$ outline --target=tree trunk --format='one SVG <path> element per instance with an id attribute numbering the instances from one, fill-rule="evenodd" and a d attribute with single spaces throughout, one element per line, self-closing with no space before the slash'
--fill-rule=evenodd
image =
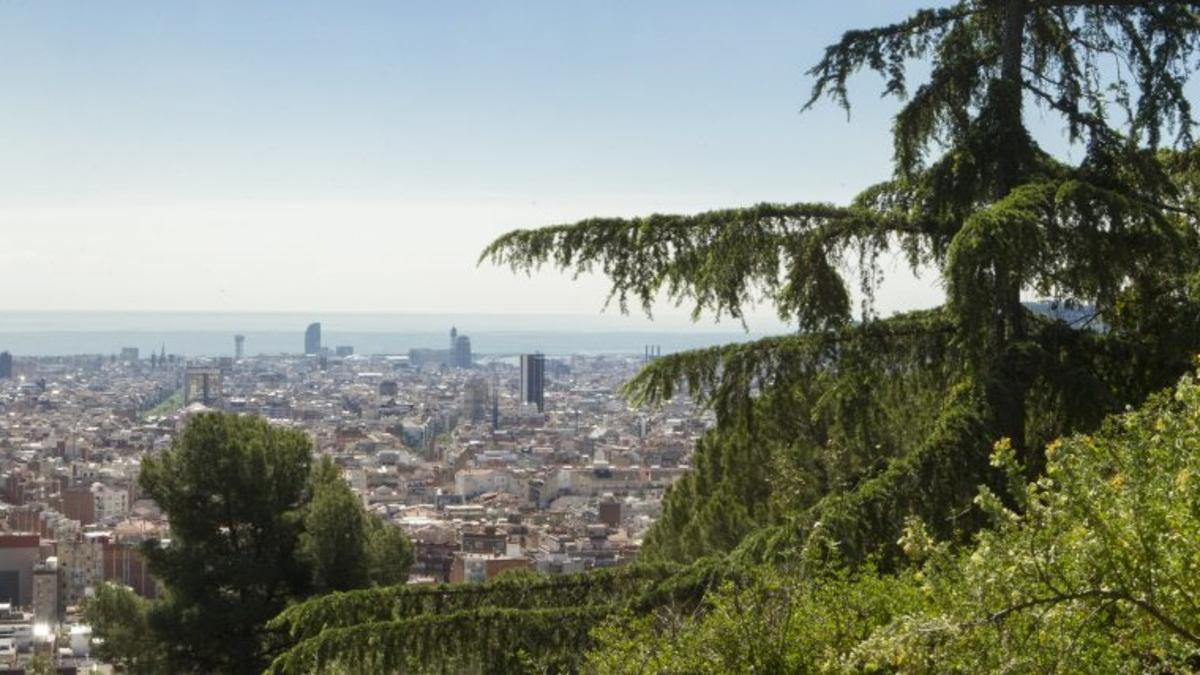
<path id="1" fill-rule="evenodd" d="M 1031 459 L 1026 451 L 1025 416 L 1026 383 L 1017 343 L 1025 338 L 1024 310 L 1020 298 L 1021 280 L 1017 272 L 998 262 L 995 270 L 996 336 L 998 367 L 996 375 L 1000 381 L 993 391 L 993 406 L 1001 433 L 1010 438 L 1019 456 L 1029 467 Z M 998 131 L 997 146 L 1000 150 L 995 186 L 995 200 L 1004 199 L 1021 181 L 1028 141 L 1022 121 L 1023 105 L 1022 87 L 1023 39 L 1028 9 L 1027 0 L 1001 0 L 1003 13 L 1002 56 L 1000 79 L 993 94 L 999 98 L 996 108 Z"/>

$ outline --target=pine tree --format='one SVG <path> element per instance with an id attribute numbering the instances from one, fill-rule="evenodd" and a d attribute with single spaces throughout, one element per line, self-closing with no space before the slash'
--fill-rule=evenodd
<path id="1" fill-rule="evenodd" d="M 302 431 L 272 427 L 264 419 L 206 412 L 192 418 L 171 448 L 160 455 L 144 459 L 138 480 L 145 494 L 161 506 L 170 519 L 171 539 L 167 542 L 150 542 L 145 549 L 151 572 L 166 586 L 165 598 L 151 605 L 148 614 L 150 628 L 166 650 L 165 658 L 172 672 L 256 672 L 261 669 L 263 625 L 292 599 L 307 592 L 311 574 L 298 550 L 298 537 L 302 529 L 301 507 L 309 480 L 311 443 Z"/>
<path id="2" fill-rule="evenodd" d="M 678 562 L 733 549 L 732 557 L 704 559 L 660 582 L 643 566 L 616 578 L 604 575 L 457 589 L 378 589 L 322 598 L 291 608 L 274 623 L 292 642 L 272 666 L 276 672 L 308 672 L 327 668 L 413 670 L 521 663 L 512 650 L 527 651 L 526 667 L 543 671 L 576 669 L 596 634 L 580 628 L 678 605 L 686 613 L 729 577 L 742 561 L 775 563 L 793 571 L 872 559 L 882 567 L 902 565 L 898 544 L 906 524 L 920 520 L 940 542 L 960 542 L 988 521 L 974 501 L 981 485 L 1015 509 L 1010 477 L 988 461 L 997 440 L 1009 438 L 1015 460 L 1032 478 L 1042 474 L 1046 441 L 1069 432 L 1094 428 L 1106 414 L 1141 401 L 1185 372 L 1200 343 L 1200 249 L 1196 224 L 1197 154 L 1191 147 L 1192 113 L 1184 90 L 1200 46 L 1200 3 L 1119 0 L 962 0 L 891 25 L 847 32 L 813 68 L 812 106 L 826 97 L 848 108 L 849 78 L 863 69 L 882 75 L 885 93 L 903 101 L 894 123 L 894 175 L 846 204 L 766 204 L 687 215 L 604 218 L 505 234 L 480 257 L 525 272 L 548 266 L 577 273 L 601 272 L 612 281 L 610 299 L 624 311 L 639 303 L 647 312 L 662 293 L 702 314 L 740 320 L 753 302 L 770 302 L 796 332 L 751 342 L 665 356 L 646 366 L 625 388 L 633 402 L 652 405 L 684 392 L 716 410 L 719 425 L 696 449 L 693 472 L 668 491 L 662 518 L 646 539 L 647 559 Z M 898 250 L 915 269 L 936 269 L 948 293 L 940 308 L 881 318 L 870 301 L 882 278 L 879 257 Z M 1070 163 L 1040 148 L 1024 119 L 1031 109 L 1059 121 L 1082 158 Z M 1037 315 L 1021 302 L 1026 293 L 1092 309 L 1086 320 L 1071 324 Z M 846 262 L 857 262 L 863 305 L 855 317 Z M 909 72 L 918 61 L 930 65 L 928 77 L 914 87 Z M 575 589 L 550 601 L 548 589 Z"/>
<path id="3" fill-rule="evenodd" d="M 390 586 L 407 582 L 415 556 L 412 543 L 398 526 L 389 524 L 380 518 L 373 515 L 367 515 L 364 524 L 364 553 L 367 569 L 367 576 L 370 583 L 377 586 Z"/>
<path id="4" fill-rule="evenodd" d="M 311 502 L 306 506 L 304 518 L 304 531 L 300 538 L 301 555 L 311 564 L 315 589 L 319 592 L 343 591 L 368 586 L 368 565 L 366 543 L 366 519 L 374 517 L 364 513 L 360 502 L 329 458 L 325 458 L 314 467 L 310 480 Z"/>
<path id="5" fill-rule="evenodd" d="M 170 540 L 148 542 L 144 550 L 152 572 L 163 584 L 163 597 L 153 601 L 140 600 L 127 590 L 104 586 L 84 609 L 104 641 L 103 655 L 133 672 L 259 672 L 274 653 L 265 625 L 288 605 L 316 594 L 406 582 L 413 556 L 411 544 L 401 530 L 368 513 L 328 457 L 312 465 L 312 443 L 302 431 L 273 426 L 261 418 L 222 413 L 205 413 L 194 416 L 167 452 L 145 459 L 138 479 L 145 493 L 162 507 L 170 522 Z"/>
<path id="6" fill-rule="evenodd" d="M 758 483 L 750 504 L 776 503 L 771 518 L 742 518 L 741 536 L 770 524 L 744 545 L 753 557 L 790 555 L 819 530 L 853 558 L 891 547 L 906 516 L 915 513 L 961 537 L 980 524 L 970 502 L 979 483 L 1001 487 L 986 460 L 993 441 L 1008 436 L 1032 475 L 1041 470 L 1041 445 L 1063 432 L 1092 427 L 1105 413 L 1139 401 L 1182 374 L 1195 347 L 1197 242 L 1192 186 L 1191 108 L 1183 87 L 1195 63 L 1199 3 L 1059 0 L 965 0 L 945 8 L 921 11 L 895 25 L 847 32 L 809 73 L 816 79 L 809 106 L 827 97 L 847 108 L 850 76 L 865 68 L 884 77 L 884 93 L 904 100 L 894 124 L 894 176 L 863 191 L 851 204 L 768 204 L 688 215 L 605 218 L 505 234 L 482 257 L 526 272 L 547 265 L 578 273 L 600 271 L 612 281 L 611 298 L 625 311 L 633 300 L 648 309 L 662 292 L 702 313 L 741 319 L 748 304 L 767 299 L 797 334 L 665 357 L 648 366 L 626 387 L 634 401 L 654 404 L 683 390 L 717 409 L 720 429 L 697 449 L 695 476 L 670 492 L 665 517 L 649 538 L 648 554 L 678 559 L 695 553 L 695 541 L 731 541 L 728 517 L 710 517 L 739 484 Z M 946 304 L 938 310 L 878 318 L 870 302 L 881 277 L 879 256 L 898 249 L 916 269 L 934 268 L 947 288 Z M 1027 108 L 1057 117 L 1084 157 L 1073 165 L 1041 149 L 1024 121 Z M 1066 303 L 1094 308 L 1093 320 L 1107 330 L 1046 320 L 1025 309 L 1021 293 L 1048 295 Z M 855 318 L 844 262 L 859 262 L 864 306 Z M 762 461 L 747 450 L 772 445 L 773 480 L 748 478 Z M 916 60 L 932 66 L 927 79 L 913 88 L 908 73 Z M 1165 325 L 1178 340 L 1157 338 Z"/>

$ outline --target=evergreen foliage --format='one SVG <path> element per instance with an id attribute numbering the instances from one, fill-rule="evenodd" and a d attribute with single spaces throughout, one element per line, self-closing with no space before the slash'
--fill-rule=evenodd
<path id="1" fill-rule="evenodd" d="M 625 387 L 632 403 L 653 405 L 685 393 L 714 409 L 719 424 L 696 448 L 691 472 L 668 491 L 663 514 L 643 543 L 646 561 L 665 566 L 716 556 L 649 583 L 641 566 L 597 600 L 587 590 L 619 578 L 593 574 L 562 581 L 520 579 L 461 590 L 370 590 L 318 599 L 291 609 L 274 623 L 291 642 L 274 664 L 276 672 L 484 669 L 491 662 L 505 669 L 664 672 L 919 670 L 1186 669 L 1195 654 L 1195 528 L 1193 407 L 1164 422 L 1162 401 L 1090 438 L 1105 417 L 1139 404 L 1186 373 L 1200 344 L 1200 235 L 1197 225 L 1197 163 L 1190 104 L 1184 92 L 1200 47 L 1200 3 L 1126 0 L 961 0 L 888 26 L 847 32 L 816 64 L 810 106 L 827 97 L 847 108 L 850 78 L 864 69 L 882 75 L 884 92 L 903 101 L 894 122 L 894 175 L 845 204 L 765 204 L 696 214 L 594 219 L 503 235 L 480 258 L 526 273 L 547 266 L 580 274 L 600 272 L 611 280 L 610 302 L 649 309 L 661 294 L 702 314 L 741 320 L 752 304 L 770 303 L 797 331 L 765 340 L 665 356 L 649 365 Z M 883 275 L 878 259 L 900 251 L 915 270 L 936 270 L 947 292 L 938 309 L 882 318 L 872 304 Z M 1031 109 L 1060 122 L 1080 159 L 1069 162 L 1040 148 L 1023 119 Z M 1022 306 L 1023 293 L 1094 309 L 1088 320 L 1071 324 L 1039 317 Z M 560 603 L 541 594 L 557 582 L 577 589 Z M 909 82 L 916 61 L 930 66 L 925 82 Z M 599 645 L 582 667 L 577 653 L 595 640 Z M 696 572 L 727 566 L 736 578 Z M 1175 473 L 1155 473 L 1140 452 Z M 864 299 L 856 317 L 851 298 L 855 285 Z M 677 608 L 667 587 L 691 599 Z M 583 638 L 588 622 L 603 626 Z"/>
<path id="2" fill-rule="evenodd" d="M 100 639 L 95 651 L 96 657 L 113 664 L 131 675 L 152 675 L 166 671 L 164 655 L 152 633 L 148 619 L 149 603 L 138 596 L 130 589 L 108 583 L 98 585 L 94 596 L 84 604 L 84 620 L 93 627 L 96 637 Z"/>
<path id="3" fill-rule="evenodd" d="M 194 416 L 170 448 L 157 457 L 144 458 L 139 480 L 145 495 L 155 500 L 169 518 L 172 540 L 144 548 L 152 572 L 164 585 L 168 593 L 150 609 L 150 624 L 156 636 L 167 646 L 168 665 L 172 671 L 251 672 L 260 669 L 262 625 L 286 606 L 287 600 L 307 593 L 311 576 L 296 546 L 302 529 L 301 507 L 310 474 L 311 443 L 302 431 L 273 427 L 260 418 L 208 413 Z"/>
<path id="4" fill-rule="evenodd" d="M 50 657 L 44 654 L 39 654 L 32 657 L 24 671 L 27 675 L 55 675 L 58 671 Z"/>
<path id="5" fill-rule="evenodd" d="M 206 412 L 192 418 L 168 451 L 144 459 L 139 479 L 143 492 L 162 507 L 172 528 L 170 541 L 148 542 L 144 549 L 152 573 L 163 583 L 164 597 L 150 603 L 126 589 L 103 585 L 84 608 L 89 620 L 105 642 L 101 654 L 133 672 L 260 672 L 274 647 L 266 641 L 266 623 L 291 603 L 331 589 L 363 588 L 374 583 L 404 583 L 412 560 L 411 545 L 400 530 L 367 513 L 328 458 L 312 467 L 312 444 L 302 431 L 272 426 L 261 418 Z"/>
<path id="6" fill-rule="evenodd" d="M 325 457 L 314 467 L 310 481 L 311 500 L 305 508 L 304 530 L 300 538 L 301 554 L 312 570 L 314 591 L 320 593 L 357 589 L 375 585 L 388 586 L 406 582 L 414 557 L 412 544 L 400 529 L 364 511 L 361 502 L 329 458 Z"/>
<path id="7" fill-rule="evenodd" d="M 365 532 L 364 553 L 367 569 L 367 577 L 370 585 L 387 586 L 406 583 L 415 557 L 412 543 L 398 525 L 390 525 L 378 517 L 368 516 L 365 520 Z"/>
<path id="8" fill-rule="evenodd" d="M 725 672 L 1192 672 L 1200 661 L 1200 575 L 1196 575 L 1200 545 L 1200 380 L 1188 375 L 1174 389 L 1155 396 L 1142 409 L 1109 419 L 1097 434 L 1072 436 L 1050 443 L 1045 475 L 1029 483 L 1009 441 L 997 442 L 989 462 L 1006 477 L 1014 506 L 1007 506 L 986 486 L 976 498 L 991 523 L 969 547 L 955 547 L 934 537 L 919 518 L 910 518 L 898 543 L 911 564 L 890 575 L 869 564 L 853 568 L 833 563 L 804 568 L 763 567 L 740 585 L 727 585 L 706 596 L 702 612 L 667 612 L 609 619 L 594 635 L 597 642 L 585 669 L 596 672 L 720 673 Z"/>
<path id="9" fill-rule="evenodd" d="M 366 526 L 367 516 L 363 511 L 360 502 L 327 456 L 314 469 L 310 480 L 311 500 L 304 517 L 304 531 L 300 536 L 301 554 L 308 560 L 312 570 L 315 589 L 319 592 L 339 591 L 368 586 L 367 531 Z"/>
<path id="10" fill-rule="evenodd" d="M 661 292 L 702 312 L 739 318 L 753 301 L 769 301 L 799 332 L 743 345 L 670 355 L 648 366 L 627 387 L 633 402 L 654 403 L 684 391 L 715 407 L 720 427 L 697 449 L 694 474 L 670 491 L 663 518 L 647 541 L 647 555 L 676 560 L 733 547 L 752 531 L 755 554 L 778 549 L 762 540 L 788 541 L 781 554 L 799 551 L 819 522 L 856 557 L 891 547 L 906 515 L 920 514 L 944 530 L 968 534 L 980 521 L 970 499 L 976 485 L 996 480 L 985 460 L 992 442 L 1009 436 L 1032 477 L 1042 470 L 1039 448 L 1057 435 L 1092 428 L 1106 414 L 1138 402 L 1185 371 L 1190 353 L 1197 348 L 1197 237 L 1190 105 L 1183 91 L 1198 46 L 1196 3 L 979 0 L 921 12 L 895 25 L 846 33 L 810 72 L 815 79 L 810 106 L 826 96 L 848 107 L 848 80 L 863 68 L 884 77 L 884 93 L 904 100 L 895 122 L 895 175 L 842 207 L 824 204 L 763 205 L 683 216 L 601 219 L 509 233 L 490 245 L 481 258 L 527 271 L 548 265 L 578 273 L 603 272 L 623 310 L 632 297 L 648 307 Z M 870 301 L 882 276 L 878 256 L 897 247 L 917 269 L 932 267 L 943 276 L 948 302 L 937 311 L 878 318 Z M 1059 118 L 1083 155 L 1072 165 L 1043 152 L 1023 122 L 1027 106 Z M 1041 320 L 1020 305 L 1023 291 L 1090 306 L 1107 331 Z M 845 262 L 858 262 L 864 303 L 857 321 L 852 322 Z M 916 59 L 932 65 L 928 80 L 913 88 L 907 72 Z M 1112 58 L 1129 66 L 1116 72 L 1105 63 Z M 1164 150 L 1164 130 L 1176 147 Z"/>
<path id="11" fill-rule="evenodd" d="M 746 579 L 740 569 L 715 560 L 701 560 L 687 567 L 671 564 L 637 565 L 564 576 L 502 575 L 486 583 L 416 587 L 396 586 L 325 595 L 288 608 L 270 624 L 290 647 L 276 658 L 270 670 L 275 673 L 340 672 L 527 672 L 568 672 L 577 669 L 590 642 L 589 631 L 605 617 L 621 613 L 671 609 L 685 612 L 697 607 L 707 592 L 723 584 L 740 584 Z"/>

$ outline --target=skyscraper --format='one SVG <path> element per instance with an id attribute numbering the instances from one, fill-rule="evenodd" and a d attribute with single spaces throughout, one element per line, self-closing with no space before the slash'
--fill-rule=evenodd
<path id="1" fill-rule="evenodd" d="M 235 347 L 235 359 L 239 361 L 243 359 L 244 351 L 245 335 L 234 335 Z"/>
<path id="2" fill-rule="evenodd" d="M 488 383 L 483 377 L 472 377 L 465 385 L 463 391 L 463 414 L 473 422 L 477 423 L 483 421 L 487 414 L 487 404 L 489 396 L 489 388 Z"/>
<path id="3" fill-rule="evenodd" d="M 544 412 L 545 358 L 543 354 L 525 354 L 520 357 L 521 371 L 521 399 L 523 403 L 536 405 L 539 412 Z"/>
<path id="4" fill-rule="evenodd" d="M 309 325 L 306 330 L 305 335 L 305 355 L 315 355 L 320 353 L 321 349 L 321 324 L 317 322 Z"/>
<path id="5" fill-rule="evenodd" d="M 0 353 L 0 379 L 8 379 L 13 377 L 13 360 L 12 356 L 9 352 L 5 351 Z"/>
<path id="6" fill-rule="evenodd" d="M 499 421 L 500 417 L 499 408 L 500 389 L 498 376 L 493 375 L 491 391 L 491 401 L 492 405 L 491 414 L 491 427 L 494 432 L 499 429 Z"/>
<path id="7" fill-rule="evenodd" d="M 461 368 L 471 368 L 473 365 L 473 360 L 471 343 L 469 337 L 460 335 L 456 338 L 451 360 L 454 367 Z"/>
<path id="8" fill-rule="evenodd" d="M 473 359 L 470 338 L 464 335 L 460 335 L 455 327 L 451 327 L 449 349 L 446 361 L 447 365 L 453 368 L 471 368 L 473 365 Z"/>

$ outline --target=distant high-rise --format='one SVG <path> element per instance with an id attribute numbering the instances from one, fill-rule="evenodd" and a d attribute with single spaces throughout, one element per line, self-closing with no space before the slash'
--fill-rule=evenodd
<path id="1" fill-rule="evenodd" d="M 306 330 L 305 335 L 305 355 L 315 355 L 320 353 L 321 349 L 321 324 L 318 322 L 309 325 Z"/>
<path id="2" fill-rule="evenodd" d="M 543 354 L 525 354 L 520 357 L 521 371 L 521 402 L 536 405 L 539 412 L 544 412 L 545 358 Z"/>
<path id="3" fill-rule="evenodd" d="M 235 359 L 239 361 L 243 359 L 244 353 L 245 335 L 234 335 L 235 347 Z"/>
<path id="4" fill-rule="evenodd" d="M 491 426 L 493 431 L 498 430 L 500 417 L 499 408 L 500 388 L 497 376 L 493 376 L 491 395 L 492 408 L 491 411 Z"/>
<path id="5" fill-rule="evenodd" d="M 467 336 L 459 334 L 456 328 L 452 327 L 450 334 L 450 340 L 449 351 L 447 359 L 447 365 L 454 368 L 471 368 L 473 365 L 473 359 L 470 338 Z"/>
<path id="6" fill-rule="evenodd" d="M 453 365 L 458 368 L 471 368 L 473 365 L 473 358 L 470 338 L 466 336 L 457 336 L 455 343 L 455 347 L 452 353 L 452 357 Z"/>
<path id="7" fill-rule="evenodd" d="M 487 414 L 487 404 L 489 396 L 489 387 L 487 381 L 481 377 L 472 377 L 465 385 L 463 391 L 463 414 L 473 422 L 477 423 L 483 421 Z"/>
<path id="8" fill-rule="evenodd" d="M 8 379 L 13 377 L 13 357 L 9 352 L 5 351 L 0 353 L 0 379 Z"/>

